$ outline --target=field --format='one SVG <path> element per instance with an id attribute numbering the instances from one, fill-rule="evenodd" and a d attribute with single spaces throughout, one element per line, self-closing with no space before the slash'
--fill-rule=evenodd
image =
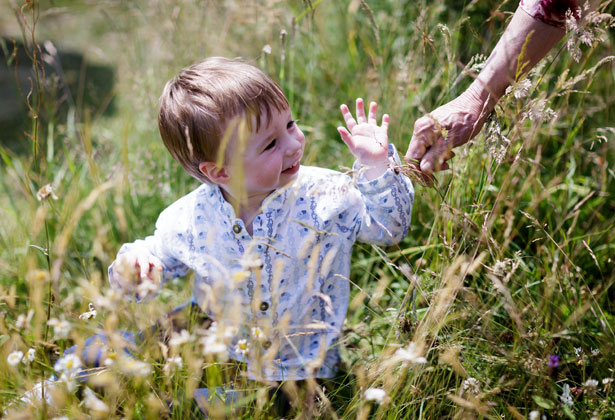
<path id="1" fill-rule="evenodd" d="M 160 211 L 199 185 L 169 156 L 157 132 L 157 102 L 165 82 L 184 67 L 208 56 L 242 57 L 270 74 L 283 88 L 308 142 L 302 163 L 347 171 L 354 161 L 335 128 L 343 123 L 338 106 L 363 96 L 391 115 L 389 139 L 404 154 L 416 119 L 464 91 L 496 43 L 518 3 L 505 0 L 412 2 L 400 0 L 200 0 L 8 0 L 0 5 L 0 48 L 3 52 L 0 93 L 0 407 L 7 418 L 186 418 L 199 415 L 191 395 L 195 388 L 233 385 L 242 395 L 232 406 L 209 401 L 212 418 L 268 419 L 276 415 L 270 384 L 246 380 L 236 363 L 202 351 L 203 332 L 197 328 L 165 345 L 150 339 L 128 358 L 120 350 L 104 372 L 91 372 L 88 386 L 78 381 L 69 367 L 56 364 L 66 349 L 97 333 L 142 330 L 190 297 L 192 277 L 173 280 L 148 304 L 130 303 L 110 291 L 106 272 L 122 244 L 151 234 Z M 315 404 L 300 404 L 290 416 L 375 419 L 615 418 L 615 48 L 613 19 L 606 18 L 580 33 L 571 32 L 501 101 L 482 133 L 457 151 L 450 170 L 438 174 L 433 188 L 415 182 L 416 196 L 410 232 L 399 245 L 386 248 L 356 244 L 351 269 L 351 301 L 341 343 L 345 376 L 338 381 L 299 383 L 298 395 L 316 394 Z M 44 379 L 65 372 L 63 379 L 45 393 L 56 402 L 31 406 L 18 401 Z M 602 12 L 615 14 L 615 3 L 606 1 Z"/>

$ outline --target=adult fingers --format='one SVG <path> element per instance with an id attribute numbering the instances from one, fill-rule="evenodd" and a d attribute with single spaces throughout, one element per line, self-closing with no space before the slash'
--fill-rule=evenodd
<path id="1" fill-rule="evenodd" d="M 424 116 L 415 121 L 413 133 L 405 158 L 408 161 L 420 162 L 427 151 L 437 139 L 437 128 L 432 118 L 428 116 Z"/>
<path id="2" fill-rule="evenodd" d="M 376 102 L 371 102 L 369 106 L 368 119 L 368 123 L 371 124 L 377 124 L 377 117 L 376 119 L 377 113 L 377 106 Z"/>
<path id="3" fill-rule="evenodd" d="M 420 168 L 423 173 L 430 174 L 442 170 L 447 169 L 448 165 L 444 166 L 447 160 L 451 159 L 455 155 L 452 151 L 452 145 L 444 139 L 440 139 L 433 144 L 426 152 L 420 162 Z"/>
<path id="4" fill-rule="evenodd" d="M 343 103 L 340 107 L 341 112 L 347 127 L 348 127 L 348 130 L 352 131 L 357 124 L 357 123 L 353 117 L 347 105 Z"/>
<path id="5" fill-rule="evenodd" d="M 359 124 L 367 122 L 366 115 L 365 117 L 364 103 L 362 98 L 357 98 L 356 101 L 356 109 L 357 123 Z"/>

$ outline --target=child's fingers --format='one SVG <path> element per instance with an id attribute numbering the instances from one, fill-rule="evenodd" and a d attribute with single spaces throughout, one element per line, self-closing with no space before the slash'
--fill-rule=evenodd
<path id="1" fill-rule="evenodd" d="M 357 98 L 356 101 L 356 110 L 357 122 L 358 124 L 365 123 L 367 122 L 365 114 L 363 98 Z"/>
<path id="2" fill-rule="evenodd" d="M 384 114 L 382 118 L 382 122 L 381 127 L 386 131 L 388 130 L 389 122 L 390 119 L 388 114 Z"/>
<path id="3" fill-rule="evenodd" d="M 157 258 L 153 256 L 150 256 L 149 262 L 151 267 L 152 267 L 159 271 L 162 271 L 163 269 L 161 261 Z"/>
<path id="4" fill-rule="evenodd" d="M 371 102 L 369 106 L 368 121 L 369 124 L 377 124 L 377 117 L 376 119 L 377 113 L 377 103 L 375 102 Z"/>
<path id="5" fill-rule="evenodd" d="M 352 131 L 357 124 L 357 123 L 354 119 L 347 105 L 343 103 L 340 107 L 341 112 L 347 127 L 348 127 L 348 130 Z"/>
<path id="6" fill-rule="evenodd" d="M 339 132 L 342 139 L 347 146 L 352 150 L 354 146 L 353 140 L 351 135 L 346 129 L 346 128 L 340 126 L 339 128 L 338 126 L 338 132 Z"/>
<path id="7" fill-rule="evenodd" d="M 137 260 L 136 263 L 139 269 L 140 276 L 141 280 L 147 278 L 149 274 L 150 268 L 149 256 L 141 254 L 137 256 Z"/>

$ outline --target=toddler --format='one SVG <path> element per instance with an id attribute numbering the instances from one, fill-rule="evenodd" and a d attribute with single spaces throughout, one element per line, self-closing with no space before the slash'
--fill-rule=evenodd
<path id="1" fill-rule="evenodd" d="M 164 281 L 194 272 L 193 300 L 216 324 L 216 339 L 204 344 L 204 353 L 225 350 L 232 359 L 247 363 L 248 378 L 275 381 L 333 377 L 340 359 L 337 343 L 348 307 L 350 259 L 354 241 L 384 245 L 395 244 L 405 236 L 409 226 L 414 193 L 410 180 L 398 172 L 399 159 L 387 136 L 389 117 L 385 114 L 379 126 L 376 120 L 377 105 L 371 102 L 366 116 L 362 99 L 356 100 L 356 121 L 346 105 L 340 106 L 346 126 L 337 129 L 355 158 L 353 177 L 327 169 L 300 165 L 305 146 L 305 136 L 293 118 L 287 99 L 278 85 L 257 68 L 239 60 L 212 57 L 184 69 L 166 85 L 160 99 L 159 128 L 164 143 L 173 157 L 202 185 L 166 208 L 160 215 L 153 235 L 122 246 L 109 271 L 110 284 L 142 301 L 155 294 Z"/>

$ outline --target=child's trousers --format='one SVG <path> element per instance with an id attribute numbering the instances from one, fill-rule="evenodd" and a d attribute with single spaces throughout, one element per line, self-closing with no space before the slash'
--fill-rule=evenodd
<path id="1" fill-rule="evenodd" d="M 121 342 L 116 344 L 115 350 L 131 357 L 136 349 L 148 340 L 155 339 L 167 344 L 173 332 L 178 333 L 185 329 L 189 331 L 195 326 L 208 329 L 212 322 L 210 318 L 202 312 L 196 302 L 191 300 L 169 312 L 159 320 L 151 327 L 146 330 L 135 333 L 124 331 L 118 332 Z M 64 355 L 74 354 L 81 350 L 79 356 L 85 368 L 79 376 L 79 381 L 86 384 L 89 377 L 100 369 L 105 369 L 105 360 L 108 355 L 110 340 L 106 334 L 102 333 L 88 338 L 80 350 L 76 345 L 65 350 Z M 238 391 L 216 387 L 215 391 L 207 388 L 199 388 L 195 390 L 193 397 L 202 413 L 206 415 L 203 401 L 210 401 L 216 397 L 228 404 L 236 402 L 239 396 Z"/>

